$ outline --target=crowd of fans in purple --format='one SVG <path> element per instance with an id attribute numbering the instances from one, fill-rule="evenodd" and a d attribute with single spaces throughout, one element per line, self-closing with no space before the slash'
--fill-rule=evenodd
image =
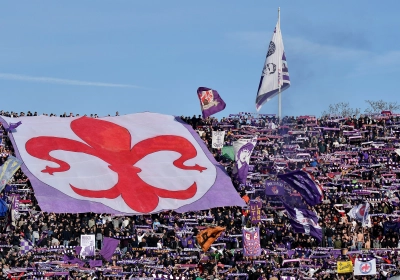
<path id="1" fill-rule="evenodd" d="M 246 185 L 239 184 L 232 176 L 233 184 L 246 202 L 257 197 L 263 201 L 262 221 L 259 225 L 262 256 L 254 258 L 242 257 L 242 227 L 251 227 L 248 209 L 233 207 L 210 209 L 204 211 L 179 214 L 169 211 L 151 215 L 117 216 L 90 213 L 78 214 L 58 214 L 41 212 L 28 178 L 19 170 L 9 183 L 9 187 L 1 194 L 4 199 L 16 192 L 21 195 L 22 207 L 15 213 L 10 213 L 2 219 L 0 254 L 0 278 L 27 279 L 38 278 L 61 279 L 129 279 L 149 277 L 175 279 L 268 279 L 277 280 L 289 275 L 297 279 L 346 279 L 354 275 L 336 274 L 336 262 L 362 256 L 374 256 L 378 261 L 376 279 L 387 279 L 399 272 L 400 256 L 398 190 L 400 183 L 400 156 L 394 151 L 399 147 L 400 116 L 379 114 L 374 116 L 335 118 L 326 117 L 318 119 L 312 116 L 286 117 L 280 121 L 273 115 L 262 115 L 241 113 L 218 120 L 214 118 L 203 119 L 195 116 L 181 118 L 196 130 L 220 164 L 224 166 L 228 174 L 232 175 L 234 162 L 219 149 L 211 149 L 211 130 L 226 130 L 225 145 L 229 146 L 239 137 L 258 134 L 258 142 L 250 161 L 251 171 Z M 323 203 L 314 208 L 320 219 L 320 225 L 323 230 L 323 241 L 319 242 L 307 235 L 293 232 L 278 199 L 266 196 L 257 190 L 263 188 L 265 180 L 274 179 L 276 174 L 303 168 L 315 176 L 323 186 L 325 195 Z M 103 237 L 117 238 L 121 241 L 110 263 L 103 260 L 101 267 L 90 267 L 89 258 L 82 260 L 84 264 L 64 264 L 65 255 L 75 256 L 74 246 L 79 246 L 81 234 L 95 234 L 97 251 L 101 249 Z M 213 225 L 223 226 L 227 229 L 207 253 L 203 253 L 196 244 L 197 231 Z M 366 201 L 370 203 L 371 224 L 363 228 L 360 223 L 348 218 L 346 214 L 351 207 Z M 13 153 L 13 147 L 7 137 L 7 133 L 3 128 L 3 144 L 1 148 L 1 161 L 5 162 L 8 156 Z M 21 254 L 19 246 L 22 239 L 30 239 L 35 246 L 31 252 Z M 0 115 L 9 117 L 36 116 L 37 113 L 10 113 L 1 111 Z M 72 117 L 72 112 L 59 117 Z M 97 252 L 94 259 L 101 259 Z"/>

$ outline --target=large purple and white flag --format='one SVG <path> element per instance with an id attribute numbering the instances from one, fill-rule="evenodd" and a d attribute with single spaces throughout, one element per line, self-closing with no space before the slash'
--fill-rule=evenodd
<path id="1" fill-rule="evenodd" d="M 323 193 L 322 189 L 319 185 L 315 180 L 312 175 L 304 171 L 300 170 L 295 171 L 284 174 L 279 174 L 278 177 L 279 178 L 287 183 L 290 187 L 299 192 L 304 200 L 308 205 L 313 206 L 321 203 L 323 199 Z"/>
<path id="2" fill-rule="evenodd" d="M 235 153 L 235 162 L 236 176 L 237 180 L 241 183 L 245 183 L 248 174 L 249 168 L 249 163 L 251 155 L 257 142 L 257 137 L 255 137 L 251 139 L 240 139 L 234 142 L 233 145 Z"/>
<path id="3" fill-rule="evenodd" d="M 281 196 L 285 195 L 284 182 L 280 181 L 268 180 L 265 183 L 265 194 L 268 196 Z"/>
<path id="4" fill-rule="evenodd" d="M 166 210 L 173 210 L 177 212 L 197 211 L 216 207 L 231 206 L 245 206 L 245 202 L 240 197 L 224 169 L 217 162 L 197 133 L 179 118 L 171 116 L 147 112 L 114 117 L 94 118 L 83 117 L 57 118 L 44 116 L 32 117 L 21 117 L 22 125 L 18 127 L 18 133 L 9 134 L 17 156 L 23 162 L 21 169 L 29 178 L 42 211 L 60 213 L 73 213 L 92 212 L 96 213 L 133 214 L 154 213 Z M 16 119 L 0 117 L 0 121 L 5 127 Z"/>
<path id="5" fill-rule="evenodd" d="M 322 230 L 318 223 L 318 217 L 314 212 L 304 208 L 293 208 L 289 205 L 283 202 L 283 204 L 286 210 L 293 230 L 297 233 L 304 233 L 311 236 L 315 237 L 318 241 L 322 241 Z"/>
<path id="6" fill-rule="evenodd" d="M 256 100 L 256 108 L 258 112 L 264 103 L 268 101 L 281 91 L 281 92 L 290 87 L 290 81 L 288 69 L 280 27 L 280 20 L 278 19 L 272 38 L 270 42 L 263 69 L 258 89 Z"/>
<path id="7" fill-rule="evenodd" d="M 243 228 L 242 232 L 243 234 L 243 239 L 242 237 L 243 243 L 243 256 L 247 257 L 248 256 L 254 257 L 262 255 L 261 254 L 260 237 L 259 233 L 259 229 L 258 227 L 254 227 L 252 228 Z"/>
<path id="8" fill-rule="evenodd" d="M 226 104 L 220 96 L 218 92 L 215 90 L 205 87 L 199 87 L 197 91 L 197 93 L 200 103 L 203 118 L 206 118 L 225 109 L 226 105 Z"/>

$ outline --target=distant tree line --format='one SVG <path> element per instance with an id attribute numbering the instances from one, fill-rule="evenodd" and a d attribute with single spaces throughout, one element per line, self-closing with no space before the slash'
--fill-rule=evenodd
<path id="1" fill-rule="evenodd" d="M 352 108 L 348 102 L 338 102 L 340 103 L 330 104 L 327 110 L 323 111 L 322 114 L 323 117 L 328 116 L 344 116 L 342 117 L 354 116 L 358 117 L 361 113 L 361 108 Z M 400 109 L 400 105 L 396 102 L 390 102 L 382 100 L 375 101 L 371 100 L 364 100 L 369 106 L 364 110 L 364 114 L 369 115 L 381 113 L 383 111 L 388 111 L 395 112 Z"/>

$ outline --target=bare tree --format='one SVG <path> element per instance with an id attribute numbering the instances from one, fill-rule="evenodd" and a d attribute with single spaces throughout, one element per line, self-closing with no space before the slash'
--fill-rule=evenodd
<path id="1" fill-rule="evenodd" d="M 358 116 L 361 112 L 359 108 L 351 108 L 349 103 L 341 102 L 333 104 L 330 104 L 328 110 L 322 112 L 322 117 L 329 116 L 334 116 L 347 117 L 354 116 L 352 115 Z"/>
<path id="2" fill-rule="evenodd" d="M 365 108 L 365 113 L 369 114 L 380 113 L 383 111 L 389 111 L 393 112 L 399 110 L 400 108 L 400 104 L 397 104 L 397 102 L 389 102 L 381 100 L 375 101 L 371 100 L 367 100 L 364 102 L 367 102 L 369 106 L 366 110 Z"/>

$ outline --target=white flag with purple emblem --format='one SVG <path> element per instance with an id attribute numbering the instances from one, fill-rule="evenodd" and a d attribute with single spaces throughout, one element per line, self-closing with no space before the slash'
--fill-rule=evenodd
<path id="1" fill-rule="evenodd" d="M 253 137 L 252 139 L 240 139 L 234 142 L 233 145 L 235 153 L 236 169 L 236 176 L 239 182 L 241 183 L 245 183 L 249 169 L 249 163 L 251 155 L 257 142 L 257 137 Z"/>
<path id="2" fill-rule="evenodd" d="M 273 34 L 271 42 L 270 42 L 259 85 L 256 100 L 256 108 L 258 112 L 264 103 L 268 101 L 281 91 L 281 92 L 286 89 L 290 86 L 290 81 L 288 69 L 280 27 L 280 22 L 279 18 Z"/>
<path id="3" fill-rule="evenodd" d="M 222 149 L 224 145 L 224 143 L 225 131 L 212 131 L 212 148 L 218 149 Z"/>

